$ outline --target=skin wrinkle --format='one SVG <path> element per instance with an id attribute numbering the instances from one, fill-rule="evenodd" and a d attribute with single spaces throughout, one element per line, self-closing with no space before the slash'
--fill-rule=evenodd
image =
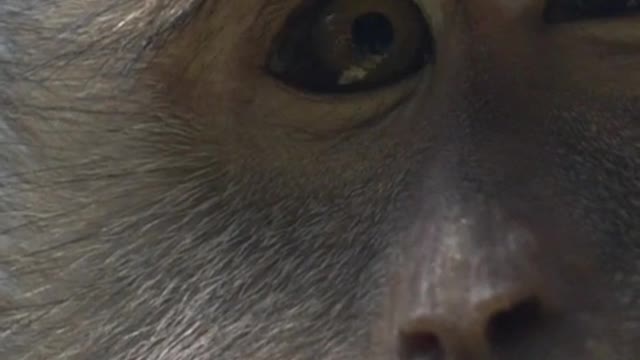
<path id="1" fill-rule="evenodd" d="M 541 52 L 541 62 L 548 65 L 548 72 L 526 67 L 527 52 L 510 43 L 495 43 L 505 58 L 492 58 L 498 52 L 483 43 L 489 40 L 450 38 L 464 58 L 445 62 L 449 68 L 438 68 L 432 83 L 413 89 L 409 83 L 385 94 L 362 96 L 359 99 L 311 101 L 299 95 L 282 95 L 255 67 L 267 39 L 252 36 L 258 1 L 5 0 L 0 8 L 0 44 L 9 44 L 14 60 L 0 70 L 0 358 L 8 360 L 155 360 L 394 359 L 398 327 L 386 319 L 402 306 L 391 300 L 391 286 L 409 288 L 399 298 L 417 288 L 407 279 L 408 272 L 424 280 L 423 267 L 432 268 L 433 282 L 421 281 L 424 295 L 433 290 L 444 304 L 452 295 L 471 294 L 470 302 L 489 298 L 508 267 L 488 266 L 496 259 L 522 260 L 522 267 L 543 268 L 554 275 L 547 280 L 578 297 L 600 279 L 607 284 L 587 294 L 597 303 L 591 308 L 576 300 L 567 321 L 508 347 L 496 349 L 495 359 L 632 360 L 637 353 L 640 321 L 639 200 L 636 63 L 629 61 L 622 75 L 587 54 L 596 48 Z M 523 235 L 512 229 L 493 239 L 499 246 L 487 246 L 477 235 L 463 232 L 456 220 L 477 219 L 483 224 L 500 222 L 466 203 L 468 194 L 484 193 L 496 205 L 542 225 L 524 225 Z M 362 115 L 402 90 L 413 95 L 375 126 L 359 128 L 339 139 L 292 137 L 283 127 L 321 122 L 340 136 L 342 128 L 367 118 Z M 450 190 L 460 211 L 451 215 L 451 222 L 428 223 L 431 213 L 415 211 Z M 563 262 L 568 253 L 587 259 L 598 271 L 588 284 L 571 281 L 572 269 Z M 526 260 L 526 245 L 533 241 L 545 249 L 565 249 L 546 263 Z M 449 234 L 426 243 L 422 227 L 431 224 Z M 426 10 L 444 32 L 452 24 L 444 11 Z M 442 271 L 455 259 L 472 275 Z M 592 85 L 600 77 L 621 79 L 601 88 Z M 523 84 L 513 84 L 511 73 L 530 73 Z M 273 10 L 274 24 L 286 11 Z M 8 288 L 1 279 L 6 272 L 11 280 Z M 456 295 L 460 307 L 469 298 Z"/>

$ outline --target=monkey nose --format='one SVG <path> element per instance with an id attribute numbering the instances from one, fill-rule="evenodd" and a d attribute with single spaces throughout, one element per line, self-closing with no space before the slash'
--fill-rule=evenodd
<path id="1" fill-rule="evenodd" d="M 540 329 L 544 319 L 542 302 L 539 297 L 529 294 L 518 294 L 514 293 L 491 299 L 472 310 L 465 313 L 457 312 L 451 312 L 443 317 L 428 313 L 416 314 L 408 319 L 400 328 L 398 334 L 398 348 L 399 360 L 492 359 L 492 349 L 503 346 L 507 347 L 524 340 L 534 332 Z"/>
<path id="2" fill-rule="evenodd" d="M 512 348 L 538 335 L 550 314 L 551 303 L 556 301 L 542 285 L 549 282 L 540 265 L 535 259 L 540 243 L 531 232 L 511 221 L 498 211 L 484 207 L 473 209 L 457 209 L 442 216 L 433 217 L 412 236 L 414 246 L 400 268 L 411 269 L 400 276 L 394 295 L 394 325 L 399 360 L 491 359 L 495 349 Z"/>

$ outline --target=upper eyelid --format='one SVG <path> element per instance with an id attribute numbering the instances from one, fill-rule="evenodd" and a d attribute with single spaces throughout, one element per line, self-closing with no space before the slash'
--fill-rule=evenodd
<path id="1" fill-rule="evenodd" d="M 267 38 L 265 41 L 270 41 L 272 37 L 276 34 L 280 27 L 287 19 L 291 13 L 293 11 L 301 6 L 306 2 L 311 0 L 263 0 L 261 5 L 258 10 L 255 11 L 255 18 L 253 19 L 253 23 L 259 30 L 258 32 Z"/>

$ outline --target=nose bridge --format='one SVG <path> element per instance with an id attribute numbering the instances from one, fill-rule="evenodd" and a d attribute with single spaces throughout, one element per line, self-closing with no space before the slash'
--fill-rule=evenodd
<path id="1" fill-rule="evenodd" d="M 437 35 L 437 59 L 427 89 L 415 97 L 414 112 L 429 115 L 421 125 L 421 132 L 428 133 L 439 142 L 437 148 L 444 150 L 434 156 L 441 166 L 428 166 L 434 174 L 424 174 L 427 179 L 447 177 L 462 181 L 462 185 L 469 185 L 468 179 L 480 180 L 475 184 L 494 194 L 500 193 L 505 187 L 511 191 L 520 191 L 538 177 L 548 176 L 540 173 L 540 166 L 550 154 L 545 153 L 546 135 L 542 123 L 548 110 L 535 105 L 549 97 L 544 68 L 546 63 L 537 34 L 516 22 L 504 20 L 506 16 L 490 16 L 494 8 L 516 7 L 509 12 L 517 15 L 534 5 L 539 5 L 539 0 L 518 0 L 520 5 L 507 5 L 508 0 L 461 0 L 457 2 L 443 0 L 439 3 L 458 4 L 458 16 L 447 16 L 447 30 Z M 502 19 L 502 23 L 492 23 L 496 19 Z M 476 27 L 485 29 L 476 33 Z"/>
<path id="2" fill-rule="evenodd" d="M 487 83 L 506 82 L 511 86 L 529 86 L 536 81 L 538 75 L 535 70 L 541 68 L 540 60 L 544 60 L 545 49 L 542 43 L 539 28 L 546 0 L 416 0 L 423 4 L 422 8 L 431 25 L 437 45 L 436 79 L 443 79 L 453 87 L 461 84 L 449 81 L 454 74 L 459 79 L 467 82 L 484 79 Z"/>

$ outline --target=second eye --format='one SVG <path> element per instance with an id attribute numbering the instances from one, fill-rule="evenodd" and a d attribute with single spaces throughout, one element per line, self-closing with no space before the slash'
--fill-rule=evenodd
<path id="1" fill-rule="evenodd" d="M 371 90 L 399 81 L 417 72 L 435 61 L 434 44 L 428 25 L 420 10 L 412 0 L 319 0 L 306 3 L 291 14 L 284 27 L 276 37 L 267 64 L 268 71 L 275 77 L 287 84 L 303 91 L 315 93 L 346 93 Z"/>

